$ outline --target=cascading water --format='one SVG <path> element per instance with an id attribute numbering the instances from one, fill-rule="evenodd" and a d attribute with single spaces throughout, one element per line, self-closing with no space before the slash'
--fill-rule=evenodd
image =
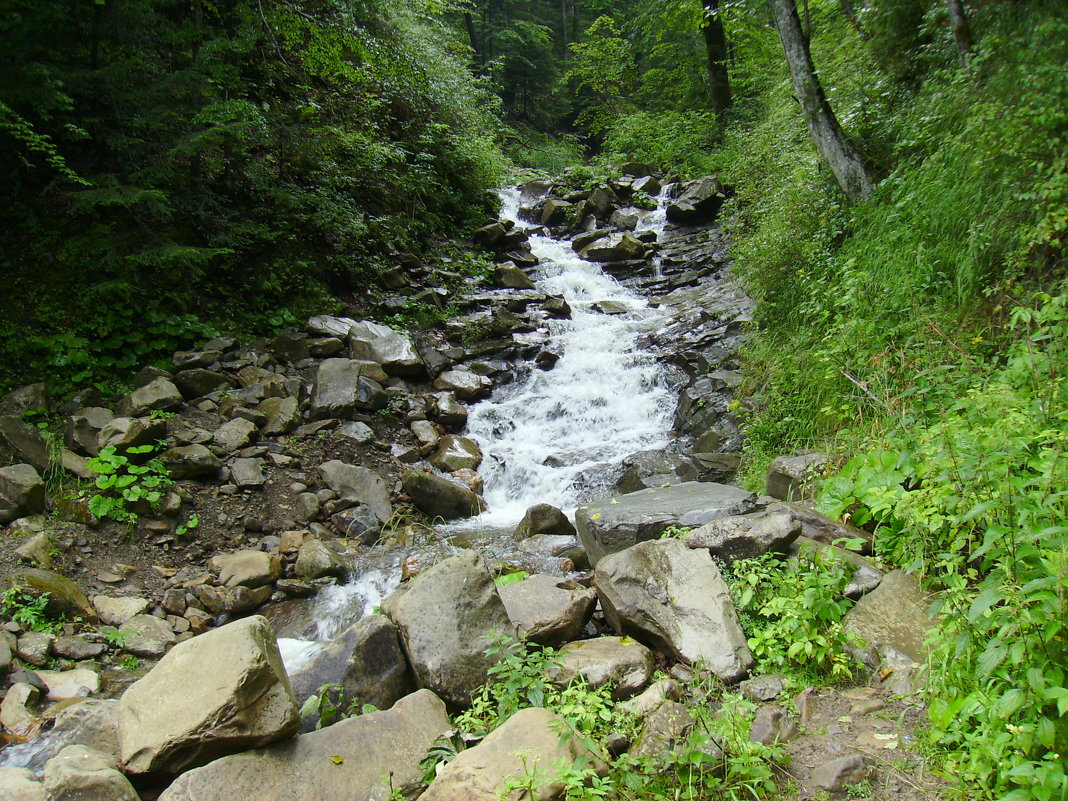
<path id="1" fill-rule="evenodd" d="M 532 234 L 529 247 L 541 261 L 532 278 L 541 291 L 563 296 L 573 311 L 570 320 L 550 320 L 548 350 L 561 356 L 551 371 L 531 369 L 516 382 L 498 389 L 492 398 L 471 408 L 466 433 L 481 444 L 485 458 L 481 468 L 489 510 L 479 520 L 488 529 L 515 524 L 531 504 L 547 503 L 569 510 L 596 492 L 597 483 L 589 477 L 609 471 L 635 451 L 666 446 L 674 401 L 665 372 L 652 353 L 638 347 L 639 334 L 657 327 L 661 319 L 640 296 L 621 285 L 596 264 L 580 259 L 567 242 Z M 519 191 L 502 190 L 502 217 L 518 222 Z M 643 229 L 663 228 L 661 209 L 643 219 Z M 605 314 L 593 307 L 600 301 L 612 301 L 623 314 Z"/>

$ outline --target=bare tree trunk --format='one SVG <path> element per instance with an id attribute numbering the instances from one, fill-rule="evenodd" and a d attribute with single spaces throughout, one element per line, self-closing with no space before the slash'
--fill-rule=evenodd
<path id="1" fill-rule="evenodd" d="M 702 0 L 705 10 L 702 31 L 705 40 L 710 88 L 710 98 L 713 111 L 718 114 L 731 107 L 732 97 L 727 66 L 728 56 L 728 47 L 725 32 L 719 10 L 719 0 Z"/>
<path id="2" fill-rule="evenodd" d="M 477 34 L 472 15 L 470 12 L 464 12 L 463 16 L 471 47 L 474 52 L 476 58 L 480 65 L 485 66 L 485 59 L 481 50 L 478 39 Z"/>
<path id="3" fill-rule="evenodd" d="M 840 6 L 845 16 L 861 39 L 867 41 L 870 36 L 860 23 L 855 7 L 852 0 L 840 0 Z"/>
<path id="4" fill-rule="evenodd" d="M 568 59 L 569 37 L 567 0 L 561 0 L 560 4 L 562 21 L 562 46 L 561 55 L 562 61 L 566 64 Z"/>
<path id="5" fill-rule="evenodd" d="M 807 126 L 820 154 L 831 170 L 840 186 L 851 201 L 862 201 L 868 199 L 872 193 L 874 185 L 860 152 L 846 137 L 830 106 L 817 76 L 801 27 L 794 0 L 769 0 L 788 64 L 795 93 L 800 103 Z"/>
<path id="6" fill-rule="evenodd" d="M 806 43 L 811 41 L 812 31 L 812 27 L 809 3 L 809 0 L 802 0 L 803 32 Z"/>
<path id="7" fill-rule="evenodd" d="M 952 32 L 962 67 L 970 73 L 971 69 L 970 64 L 972 52 L 972 44 L 970 31 L 962 0 L 946 0 Z"/>

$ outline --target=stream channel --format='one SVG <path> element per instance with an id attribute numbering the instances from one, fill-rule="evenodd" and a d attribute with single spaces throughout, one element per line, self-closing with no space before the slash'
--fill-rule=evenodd
<path id="1" fill-rule="evenodd" d="M 490 398 L 471 407 L 465 435 L 477 441 L 485 457 L 480 469 L 488 510 L 480 516 L 440 527 L 446 556 L 458 546 L 473 547 L 498 560 L 549 573 L 560 573 L 559 560 L 522 553 L 511 535 L 527 508 L 540 502 L 554 505 L 573 517 L 574 508 L 607 492 L 624 458 L 638 451 L 663 448 L 669 443 L 677 394 L 670 369 L 658 360 L 647 335 L 663 325 L 663 316 L 640 295 L 574 252 L 570 242 L 533 232 L 528 244 L 540 263 L 530 274 L 538 290 L 563 297 L 572 309 L 571 319 L 547 320 L 549 341 L 545 349 L 560 356 L 551 372 L 538 369 L 531 363 L 520 365 L 514 382 L 497 387 Z M 323 646 L 364 615 L 371 613 L 399 584 L 406 548 L 359 557 L 349 582 L 323 588 L 312 603 L 300 603 L 293 614 L 274 618 L 284 663 L 291 672 L 307 662 Z M 669 187 L 657 199 L 657 208 L 640 219 L 637 231 L 653 231 L 661 239 L 665 226 Z M 519 217 L 521 194 L 519 188 L 502 189 L 501 217 L 530 229 Z M 654 258 L 653 271 L 659 275 L 658 258 Z"/>

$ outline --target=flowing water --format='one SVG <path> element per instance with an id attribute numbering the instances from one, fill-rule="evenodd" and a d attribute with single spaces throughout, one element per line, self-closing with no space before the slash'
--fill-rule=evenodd
<path id="1" fill-rule="evenodd" d="M 638 346 L 640 334 L 656 328 L 662 320 L 643 298 L 616 281 L 596 264 L 580 259 L 567 242 L 538 234 L 530 236 L 530 247 L 541 263 L 531 276 L 539 290 L 564 297 L 572 309 L 571 319 L 547 321 L 550 340 L 546 349 L 561 356 L 551 371 L 530 368 L 514 383 L 498 388 L 490 399 L 471 408 L 466 434 L 479 442 L 485 457 L 481 467 L 488 510 L 478 521 L 488 528 L 501 528 L 518 523 L 528 506 L 545 502 L 569 511 L 603 489 L 612 469 L 630 454 L 667 445 L 674 402 L 665 371 L 652 353 Z M 502 217 L 518 221 L 519 190 L 502 191 Z M 664 230 L 663 198 L 658 209 L 643 218 L 638 230 Z M 594 305 L 609 300 L 625 311 L 619 314 L 603 314 Z"/>
<path id="2" fill-rule="evenodd" d="M 531 504 L 548 503 L 568 511 L 604 492 L 622 459 L 637 451 L 664 447 L 668 441 L 675 401 L 666 372 L 653 353 L 640 345 L 642 334 L 661 325 L 661 317 L 642 297 L 616 281 L 596 264 L 580 259 L 568 242 L 537 234 L 530 236 L 530 248 L 541 261 L 531 276 L 539 291 L 562 296 L 572 309 L 571 319 L 546 321 L 549 337 L 546 349 L 561 356 L 550 372 L 525 365 L 514 382 L 497 388 L 489 399 L 470 408 L 466 434 L 478 442 L 485 456 L 482 467 L 488 511 L 479 517 L 444 527 L 447 533 L 507 561 L 514 544 L 507 535 Z M 349 625 L 370 612 L 399 584 L 401 554 L 396 551 L 360 559 L 349 582 L 322 590 L 313 602 L 295 604 L 291 616 L 274 620 L 284 661 L 290 672 L 304 664 Z M 666 189 L 656 208 L 641 219 L 636 232 L 653 231 L 660 239 L 665 228 Z M 519 190 L 502 190 L 502 218 L 518 222 Z M 594 306 L 609 300 L 620 313 L 605 314 Z"/>

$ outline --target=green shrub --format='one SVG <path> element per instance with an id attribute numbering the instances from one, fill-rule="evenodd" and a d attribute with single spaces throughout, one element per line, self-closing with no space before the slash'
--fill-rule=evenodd
<path id="1" fill-rule="evenodd" d="M 156 449 L 152 444 L 126 448 L 126 455 L 119 454 L 115 446 L 105 446 L 98 455 L 89 460 L 89 468 L 96 476 L 94 483 L 98 492 L 92 495 L 89 502 L 89 509 L 94 516 L 102 519 L 108 517 L 117 521 L 132 524 L 138 519 L 137 508 L 145 506 L 158 510 L 165 490 L 174 484 L 166 467 L 158 458 L 149 459 L 143 464 L 138 464 L 129 457 L 151 453 Z"/>

